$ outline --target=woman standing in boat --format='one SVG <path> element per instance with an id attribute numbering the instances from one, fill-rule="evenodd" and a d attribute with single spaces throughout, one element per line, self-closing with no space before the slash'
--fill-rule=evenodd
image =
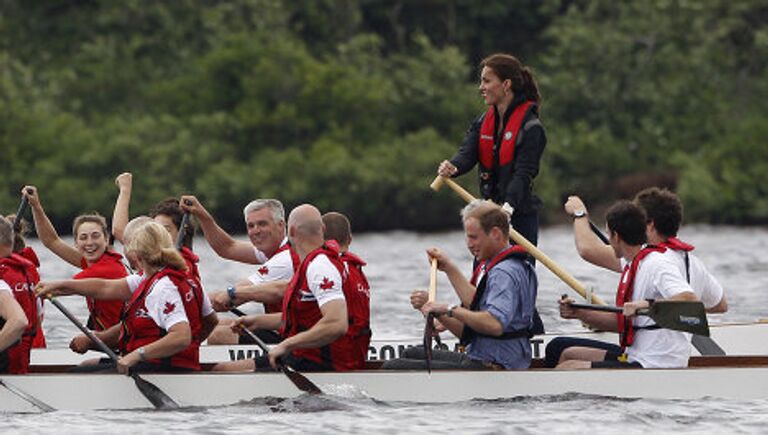
<path id="1" fill-rule="evenodd" d="M 108 232 L 106 221 L 103 217 L 97 214 L 87 214 L 78 216 L 73 222 L 73 233 L 75 237 L 75 247 L 64 242 L 59 236 L 46 214 L 40 201 L 37 188 L 33 186 L 25 186 L 22 190 L 22 194 L 26 197 L 30 204 L 38 236 L 44 245 L 55 254 L 65 261 L 83 270 L 72 277 L 76 279 L 96 278 L 111 279 L 123 278 L 128 275 L 128 270 L 122 261 L 123 257 L 109 246 Z M 86 298 L 90 315 L 87 326 L 92 330 L 103 331 L 120 322 L 120 316 L 123 306 L 123 301 L 118 299 L 104 300 L 95 300 L 91 298 Z"/>
<path id="2" fill-rule="evenodd" d="M 480 192 L 483 198 L 491 200 L 498 204 L 508 204 L 513 210 L 511 225 L 535 246 L 538 238 L 538 218 L 542 202 L 533 192 L 533 180 L 538 173 L 540 159 L 546 144 L 546 136 L 538 115 L 541 103 L 540 93 L 536 82 L 529 68 L 523 65 L 516 57 L 506 54 L 494 54 L 482 60 L 479 90 L 488 109 L 472 123 L 457 154 L 439 165 L 438 174 L 445 177 L 457 177 L 467 172 L 479 163 Z"/>
<path id="3" fill-rule="evenodd" d="M 132 255 L 144 275 L 131 275 L 123 279 L 115 280 L 94 279 L 54 281 L 38 285 L 38 295 L 57 295 L 78 294 L 95 298 L 124 297 L 130 293 L 130 299 L 125 306 L 122 323 L 96 335 L 109 346 L 118 345 L 122 356 L 118 363 L 118 371 L 125 373 L 130 368 L 135 366 L 137 370 L 169 372 L 199 370 L 199 339 L 203 316 L 213 312 L 201 288 L 187 276 L 185 261 L 174 247 L 169 233 L 157 222 L 147 221 L 134 230 L 127 241 L 126 253 Z M 88 348 L 96 348 L 95 343 L 88 343 Z"/>

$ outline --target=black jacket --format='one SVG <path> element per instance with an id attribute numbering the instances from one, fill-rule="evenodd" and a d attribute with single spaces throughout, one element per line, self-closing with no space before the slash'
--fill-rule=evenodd
<path id="1" fill-rule="evenodd" d="M 540 159 L 546 144 L 546 138 L 544 129 L 538 118 L 537 108 L 534 104 L 523 120 L 521 130 L 517 138 L 513 161 L 508 167 L 496 168 L 491 171 L 490 178 L 486 180 L 480 179 L 481 193 L 484 199 L 490 199 L 498 204 L 509 203 L 515 210 L 515 215 L 520 215 L 538 212 L 543 202 L 533 193 L 533 180 L 539 172 Z M 453 177 L 462 175 L 472 169 L 478 162 L 478 150 L 480 130 L 485 116 L 484 112 L 471 125 L 457 154 L 451 158 L 450 162 L 457 167 L 458 171 Z M 510 106 L 504 115 L 503 124 L 506 124 L 515 107 L 524 102 L 523 98 L 517 98 Z M 500 147 L 501 136 L 497 130 L 494 134 L 495 154 Z M 496 126 L 499 126 L 498 113 L 496 113 Z"/>

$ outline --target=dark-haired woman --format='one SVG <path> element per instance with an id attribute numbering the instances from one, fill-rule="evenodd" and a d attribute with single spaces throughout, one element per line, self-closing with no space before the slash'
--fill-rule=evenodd
<path id="1" fill-rule="evenodd" d="M 480 191 L 482 196 L 499 204 L 509 204 L 513 210 L 511 225 L 534 245 L 538 241 L 538 218 L 542 203 L 533 191 L 533 181 L 538 173 L 541 156 L 546 144 L 545 131 L 538 117 L 541 99 L 537 84 L 529 68 L 525 66 L 515 57 L 507 54 L 494 54 L 484 59 L 480 64 L 481 70 L 479 90 L 488 109 L 472 123 L 457 154 L 439 165 L 438 174 L 447 177 L 460 176 L 479 164 Z"/>
<path id="2" fill-rule="evenodd" d="M 122 278 L 128 276 L 128 270 L 123 261 L 123 257 L 109 246 L 109 240 L 106 220 L 103 216 L 93 213 L 78 216 L 73 222 L 74 247 L 68 244 L 61 239 L 47 216 L 39 199 L 37 188 L 33 186 L 26 186 L 22 189 L 22 193 L 28 200 L 31 208 L 38 237 L 46 247 L 63 260 L 83 270 L 72 277 L 76 279 L 94 278 L 113 279 Z M 88 322 L 88 327 L 94 330 L 103 331 L 120 322 L 120 317 L 123 307 L 123 300 L 95 300 L 91 298 L 86 298 L 90 316 Z"/>

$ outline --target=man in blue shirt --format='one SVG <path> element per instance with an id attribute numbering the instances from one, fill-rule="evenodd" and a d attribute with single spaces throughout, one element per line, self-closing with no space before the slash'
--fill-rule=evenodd
<path id="1" fill-rule="evenodd" d="M 437 369 L 480 369 L 493 368 L 514 369 L 529 368 L 531 359 L 530 334 L 537 291 L 537 280 L 534 268 L 528 261 L 524 251 L 518 246 L 508 244 L 509 216 L 497 205 L 484 201 L 473 201 L 462 212 L 467 247 L 480 262 L 470 282 L 463 276 L 458 267 L 436 248 L 427 251 L 430 260 L 436 259 L 438 268 L 446 273 L 461 303 L 452 306 L 442 303 L 427 301 L 427 293 L 423 291 L 414 291 L 411 296 L 411 305 L 425 314 L 433 313 L 442 325 L 458 337 L 466 348 L 466 353 L 435 350 L 432 355 L 432 368 Z M 383 367 L 393 369 L 417 369 L 426 367 L 424 348 L 416 347 L 405 350 L 403 358 L 386 362 Z"/>

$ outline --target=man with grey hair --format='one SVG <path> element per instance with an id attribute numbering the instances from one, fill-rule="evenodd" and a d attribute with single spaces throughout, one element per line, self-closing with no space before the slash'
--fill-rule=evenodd
<path id="1" fill-rule="evenodd" d="M 280 328 L 283 340 L 269 351 L 269 355 L 259 356 L 253 360 L 223 363 L 216 366 L 215 370 L 232 370 L 253 369 L 257 371 L 272 370 L 282 363 L 302 371 L 343 371 L 363 368 L 365 359 L 355 351 L 353 338 L 349 332 L 347 307 L 344 290 L 343 267 L 335 244 L 326 245 L 323 238 L 324 227 L 320 213 L 313 205 L 303 204 L 291 211 L 288 222 L 289 237 L 301 260 L 296 278 L 292 280 L 286 292 L 286 310 L 282 313 L 249 316 L 239 319 L 233 328 L 261 329 L 266 328 Z"/>
<path id="2" fill-rule="evenodd" d="M 37 327 L 38 305 L 29 276 L 33 263 L 21 256 L 13 252 L 14 234 L 12 224 L 0 215 L 0 373 L 24 374 L 28 371 L 32 342 Z"/>
<path id="3" fill-rule="evenodd" d="M 244 209 L 244 218 L 250 243 L 236 240 L 223 230 L 195 196 L 188 195 L 181 197 L 180 203 L 182 208 L 196 217 L 208 243 L 219 256 L 235 261 L 260 265 L 252 275 L 240 280 L 225 290 L 211 293 L 211 300 L 215 311 L 224 312 L 238 305 L 248 314 L 257 312 L 256 303 L 263 303 L 265 313 L 280 312 L 283 294 L 286 286 L 299 262 L 298 258 L 291 248 L 286 237 L 285 213 L 282 203 L 275 199 L 257 199 L 249 203 Z M 220 319 L 219 325 L 208 339 L 208 344 L 243 344 L 252 342 L 249 337 L 242 337 L 232 331 L 230 327 L 232 321 L 228 319 Z M 272 331 L 258 331 L 259 336 L 270 344 L 279 340 L 279 336 Z"/>
<path id="4" fill-rule="evenodd" d="M 537 292 L 537 278 L 533 267 L 523 249 L 516 245 L 511 245 L 508 238 L 509 216 L 498 205 L 477 199 L 462 210 L 462 217 L 467 247 L 479 263 L 471 279 L 467 280 L 456 265 L 438 248 L 427 249 L 428 258 L 437 260 L 437 268 L 446 273 L 459 299 L 459 304 L 449 306 L 435 301 L 428 301 L 426 292 L 418 290 L 411 293 L 411 305 L 425 314 L 433 314 L 439 322 L 459 338 L 462 346 L 466 347 L 466 353 L 437 350 L 432 351 L 432 368 L 437 369 L 518 369 L 529 367 L 531 360 L 530 338 L 532 334 L 534 308 Z M 406 349 L 404 358 L 387 361 L 382 368 L 388 369 L 426 369 L 426 354 L 423 346 Z"/>

